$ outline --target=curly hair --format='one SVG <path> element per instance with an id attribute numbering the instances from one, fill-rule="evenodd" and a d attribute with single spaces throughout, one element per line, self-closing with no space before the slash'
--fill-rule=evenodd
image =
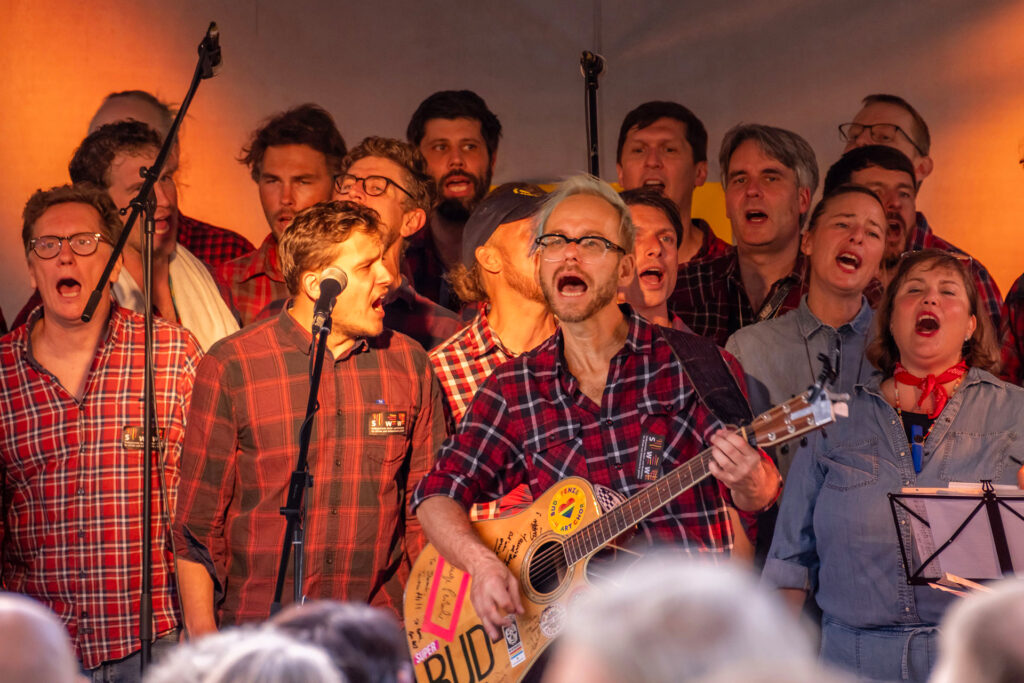
<path id="1" fill-rule="evenodd" d="M 262 169 L 262 164 L 267 148 L 272 146 L 295 145 L 305 145 L 323 154 L 332 175 L 338 176 L 341 161 L 347 153 L 346 144 L 331 115 L 324 108 L 312 103 L 307 103 L 275 115 L 265 121 L 263 125 L 253 133 L 248 145 L 242 149 L 242 155 L 238 160 L 249 167 L 252 179 L 258 183 Z"/>
<path id="2" fill-rule="evenodd" d="M 390 160 L 404 169 L 406 176 L 402 181 L 402 185 L 413 197 L 407 197 L 403 194 L 403 202 L 407 210 L 419 208 L 426 212 L 430 211 L 436 196 L 435 183 L 426 171 L 426 162 L 419 150 L 411 144 L 392 138 L 373 136 L 366 138 L 350 151 L 342 161 L 339 175 L 345 174 L 354 162 L 367 157 L 377 157 Z"/>
<path id="3" fill-rule="evenodd" d="M 144 123 L 133 120 L 124 120 L 103 125 L 84 139 L 69 162 L 68 171 L 73 184 L 90 183 L 98 187 L 106 188 L 110 186 L 110 168 L 116 156 L 121 153 L 136 154 L 146 151 L 159 149 L 162 142 L 160 134 Z"/>
<path id="4" fill-rule="evenodd" d="M 22 231 L 22 241 L 27 255 L 34 224 L 47 210 L 56 205 L 67 203 L 78 203 L 91 206 L 98 212 L 100 219 L 100 233 L 111 243 L 116 242 L 120 235 L 122 224 L 118 211 L 110 197 L 103 189 L 88 183 L 58 186 L 45 191 L 40 189 L 33 194 L 25 205 L 22 215 L 23 224 Z"/>
<path id="5" fill-rule="evenodd" d="M 281 272 L 291 295 L 297 295 L 301 288 L 302 273 L 323 270 L 337 257 L 340 245 L 348 239 L 354 230 L 372 236 L 383 244 L 384 236 L 377 212 L 370 208 L 353 202 L 330 201 L 316 204 L 298 213 L 290 225 L 282 234 L 279 241 L 278 250 Z"/>

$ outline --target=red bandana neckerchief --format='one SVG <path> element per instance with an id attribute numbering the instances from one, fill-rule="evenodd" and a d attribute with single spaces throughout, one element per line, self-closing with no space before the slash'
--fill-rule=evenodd
<path id="1" fill-rule="evenodd" d="M 963 360 L 949 368 L 939 375 L 930 374 L 923 378 L 912 375 L 898 362 L 896 363 L 893 376 L 895 382 L 922 388 L 921 395 L 917 403 L 917 407 L 922 407 L 928 396 L 934 393 L 935 399 L 934 410 L 928 414 L 928 418 L 934 420 L 941 412 L 948 400 L 948 395 L 943 385 L 956 379 L 962 378 L 967 373 L 967 365 Z"/>

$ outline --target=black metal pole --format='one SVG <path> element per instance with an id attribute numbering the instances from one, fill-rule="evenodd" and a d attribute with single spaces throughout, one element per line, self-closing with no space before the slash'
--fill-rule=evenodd
<path id="1" fill-rule="evenodd" d="M 580 60 L 581 68 L 585 82 L 585 107 L 587 131 L 588 164 L 591 175 L 600 177 L 600 166 L 598 148 L 598 123 L 597 100 L 598 78 L 604 67 L 604 58 L 588 51 L 583 51 Z"/>
<path id="2" fill-rule="evenodd" d="M 305 416 L 299 430 L 299 450 L 295 469 L 291 474 L 286 502 L 279 512 L 286 518 L 285 532 L 273 600 L 270 609 L 272 615 L 280 610 L 290 553 L 293 548 L 295 552 L 293 579 L 293 593 L 295 605 L 303 602 L 304 558 L 304 537 L 303 514 L 305 507 L 305 491 L 314 484 L 308 470 L 308 454 L 314 415 L 319 410 L 318 398 L 327 339 L 332 327 L 331 319 L 329 315 L 311 344 L 312 357 L 311 362 L 310 385 Z"/>

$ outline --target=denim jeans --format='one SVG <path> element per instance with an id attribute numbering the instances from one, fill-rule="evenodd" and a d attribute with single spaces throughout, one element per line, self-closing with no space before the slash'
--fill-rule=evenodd
<path id="1" fill-rule="evenodd" d="M 142 679 L 141 670 L 141 650 L 139 650 L 120 660 L 106 662 L 91 670 L 82 670 L 83 675 L 93 683 L 140 683 Z M 162 657 L 176 646 L 179 640 L 179 630 L 175 629 L 167 634 L 156 639 L 151 646 L 152 664 L 158 663 Z"/>
<path id="2" fill-rule="evenodd" d="M 822 641 L 821 656 L 824 661 L 835 666 L 855 673 L 861 681 L 926 681 L 935 665 L 938 652 L 938 629 L 932 626 L 900 626 L 866 629 L 850 627 L 826 616 L 822 621 Z"/>

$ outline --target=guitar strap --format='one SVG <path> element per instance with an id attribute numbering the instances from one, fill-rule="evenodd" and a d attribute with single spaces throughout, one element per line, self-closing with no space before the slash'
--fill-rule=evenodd
<path id="1" fill-rule="evenodd" d="M 662 336 L 669 345 L 694 388 L 700 400 L 707 409 L 725 425 L 747 425 L 753 418 L 752 411 L 733 374 L 723 358 L 717 345 L 705 337 L 657 326 Z"/>

